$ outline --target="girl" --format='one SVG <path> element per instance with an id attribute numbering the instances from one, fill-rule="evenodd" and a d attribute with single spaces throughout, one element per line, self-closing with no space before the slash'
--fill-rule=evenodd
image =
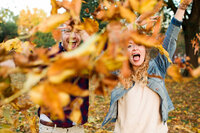
<path id="1" fill-rule="evenodd" d="M 167 133 L 168 129 L 166 123 L 168 116 L 168 112 L 174 109 L 172 102 L 165 87 L 164 79 L 166 74 L 166 70 L 170 64 L 167 59 L 164 55 L 159 54 L 156 58 L 149 61 L 148 56 L 149 58 L 148 51 L 143 45 L 138 45 L 133 41 L 129 41 L 128 49 L 129 57 L 129 61 L 132 68 L 132 73 L 130 77 L 125 79 L 119 74 L 123 82 L 123 85 L 121 84 L 115 88 L 112 92 L 111 97 L 110 109 L 102 125 L 102 126 L 109 122 L 115 122 L 115 128 L 114 132 L 119 133 Z M 176 42 L 177 38 L 185 11 L 187 7 L 193 0 L 184 0 L 180 5 L 166 32 L 166 36 L 163 43 L 163 46 L 169 53 L 171 60 L 176 48 Z M 153 77 L 147 77 L 148 73 L 150 75 L 157 75 Z M 124 86 L 129 87 L 126 90 Z"/>

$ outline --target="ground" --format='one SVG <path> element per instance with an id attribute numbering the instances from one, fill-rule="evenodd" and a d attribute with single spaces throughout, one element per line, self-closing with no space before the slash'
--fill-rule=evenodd
<path id="1" fill-rule="evenodd" d="M 199 100 L 200 92 L 199 87 L 200 89 L 200 78 L 191 81 L 187 83 L 177 83 L 167 78 L 166 85 L 170 96 L 175 106 L 175 110 L 169 113 L 169 119 L 167 122 L 169 130 L 169 133 L 200 133 L 200 104 Z M 38 131 L 38 127 L 37 122 L 38 124 L 37 110 L 38 106 L 36 105 L 30 104 L 22 109 L 23 110 L 18 110 L 16 106 L 11 103 L 3 106 L 0 110 L 0 133 L 9 132 L 8 128 L 11 128 L 13 132 L 25 132 L 23 133 Z M 89 122 L 84 125 L 85 129 L 85 132 L 92 133 L 99 132 L 112 132 L 114 128 L 114 123 L 109 124 L 102 128 L 101 129 L 101 124 L 105 116 L 109 109 L 110 95 L 104 97 L 102 96 L 90 95 L 90 103 L 89 116 L 88 120 Z M 25 95 L 19 99 L 17 99 L 22 101 L 21 105 L 17 105 L 22 107 L 24 100 L 25 102 L 28 96 Z"/>

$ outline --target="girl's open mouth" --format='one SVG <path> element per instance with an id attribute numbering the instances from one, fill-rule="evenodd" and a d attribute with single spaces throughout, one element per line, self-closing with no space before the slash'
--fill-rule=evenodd
<path id="1" fill-rule="evenodd" d="M 138 54 L 133 54 L 133 61 L 139 61 L 140 59 L 140 54 L 136 53 Z"/>

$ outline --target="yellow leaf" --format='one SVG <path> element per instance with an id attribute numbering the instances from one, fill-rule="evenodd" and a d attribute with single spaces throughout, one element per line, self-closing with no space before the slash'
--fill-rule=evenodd
<path id="1" fill-rule="evenodd" d="M 42 97 L 43 92 L 44 88 L 44 85 L 42 84 L 40 84 L 32 88 L 29 92 L 30 99 L 36 104 L 42 105 L 43 104 Z"/>
<path id="2" fill-rule="evenodd" d="M 70 98 L 69 94 L 63 92 L 59 92 L 58 94 L 61 104 L 62 108 L 63 107 L 69 104 L 70 102 Z"/>
<path id="3" fill-rule="evenodd" d="M 158 0 L 129 0 L 130 3 L 133 10 L 141 14 L 146 12 L 150 12 L 154 10 L 154 6 L 156 5 L 157 1 Z"/>
<path id="4" fill-rule="evenodd" d="M 69 13 L 66 13 L 62 14 L 58 14 L 52 15 L 43 21 L 36 27 L 34 28 L 32 32 L 35 33 L 37 31 L 46 32 L 50 32 L 55 28 L 59 26 L 61 24 L 65 22 L 70 19 L 70 17 Z"/>
<path id="5" fill-rule="evenodd" d="M 142 0 L 141 3 L 140 9 L 140 13 L 145 13 L 146 12 L 153 11 L 155 4 L 156 6 L 157 0 Z"/>
<path id="6" fill-rule="evenodd" d="M 57 11 L 59 7 L 58 6 L 56 2 L 56 0 L 51 0 L 52 9 L 51 12 L 52 16 L 53 14 L 57 14 Z"/>
<path id="7" fill-rule="evenodd" d="M 0 129 L 0 133 L 13 133 L 11 129 L 3 128 L 4 129 Z"/>
<path id="8" fill-rule="evenodd" d="M 32 73 L 28 73 L 26 76 L 26 80 L 23 87 L 25 90 L 29 90 L 30 89 L 40 81 L 46 74 L 47 70 L 46 69 L 41 72 L 43 73 L 38 74 Z"/>
<path id="9" fill-rule="evenodd" d="M 8 51 L 13 50 L 17 52 L 22 52 L 22 43 L 19 38 L 16 38 L 8 40 L 6 42 L 2 43 L 0 43 L 0 47 L 3 48 L 4 48 Z"/>
<path id="10" fill-rule="evenodd" d="M 69 70 L 63 70 L 60 74 L 49 76 L 49 81 L 56 84 L 60 83 L 66 79 L 71 77 L 75 75 L 76 73 L 76 71 L 72 69 L 67 69 Z"/>
<path id="11" fill-rule="evenodd" d="M 134 11 L 139 12 L 140 5 L 139 0 L 129 0 L 131 6 Z"/>

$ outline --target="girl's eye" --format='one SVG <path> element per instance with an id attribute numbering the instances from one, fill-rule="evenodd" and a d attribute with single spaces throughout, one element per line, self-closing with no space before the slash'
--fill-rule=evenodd
<path id="1" fill-rule="evenodd" d="M 65 32 L 71 32 L 71 30 L 69 29 L 63 29 L 60 31 Z"/>
<path id="2" fill-rule="evenodd" d="M 128 48 L 131 48 L 132 46 L 133 45 L 128 45 Z"/>

